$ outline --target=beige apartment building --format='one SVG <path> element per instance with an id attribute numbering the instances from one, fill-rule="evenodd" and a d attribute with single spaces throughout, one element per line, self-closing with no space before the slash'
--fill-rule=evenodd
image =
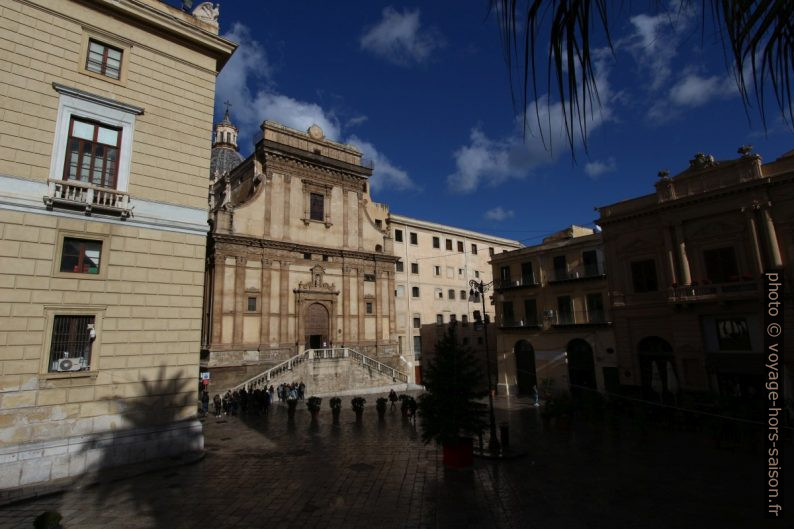
<path id="1" fill-rule="evenodd" d="M 747 401 L 760 397 L 765 376 L 763 271 L 778 270 L 783 283 L 782 302 L 791 304 L 794 255 L 794 150 L 767 164 L 744 146 L 738 159 L 724 161 L 699 153 L 689 162 L 689 167 L 673 177 L 661 172 L 654 193 L 599 208 L 605 256 L 609 266 L 609 287 L 621 384 L 639 389 L 646 397 L 659 399 L 659 392 L 668 397 L 673 380 L 681 390 L 713 392 Z M 792 395 L 792 340 L 786 340 L 782 375 L 786 395 Z M 794 329 L 794 310 L 784 310 L 784 329 Z M 654 366 L 662 382 L 653 387 Z"/>
<path id="2" fill-rule="evenodd" d="M 202 363 L 210 373 L 213 387 L 224 388 L 233 386 L 307 350 L 346 347 L 399 370 L 401 366 L 396 329 L 395 292 L 395 262 L 386 206 L 372 202 L 368 187 L 373 165 L 364 162 L 357 148 L 328 140 L 317 124 L 301 132 L 272 121 L 265 121 L 253 154 L 229 172 L 216 175 L 211 186 L 210 234 Z M 215 136 L 233 131 L 228 123 L 220 122 Z M 216 149 L 218 166 L 224 165 L 220 150 Z"/>
<path id="3" fill-rule="evenodd" d="M 589 390 L 614 391 L 618 386 L 614 338 L 608 300 L 608 292 L 601 234 L 591 228 L 572 226 L 544 239 L 541 244 L 496 255 L 492 261 L 495 284 L 495 297 L 497 338 L 498 390 L 509 395 L 533 395 L 536 385 L 538 390 L 583 392 Z"/>
<path id="4" fill-rule="evenodd" d="M 469 298 L 469 281 L 473 279 L 487 283 L 492 281 L 490 261 L 495 255 L 522 247 L 520 242 L 399 215 L 390 214 L 388 226 L 393 243 L 394 254 L 397 258 L 394 294 L 396 314 L 396 334 L 398 338 L 402 365 L 416 383 L 421 383 L 421 362 L 423 349 L 427 349 L 431 338 L 422 339 L 422 328 L 429 324 L 442 325 L 454 320 L 466 324 L 473 321 L 474 311 L 482 312 L 481 302 Z M 493 308 L 490 298 L 486 298 L 486 311 L 493 319 Z M 478 336 L 471 336 L 471 346 L 482 346 Z M 435 336 L 435 329 L 431 328 L 429 336 Z"/>
<path id="5" fill-rule="evenodd" d="M 128 463 L 202 447 L 201 425 L 195 418 L 206 234 L 206 176 L 211 162 L 207 131 L 211 127 L 216 76 L 236 46 L 218 35 L 217 8 L 206 2 L 190 14 L 155 0 L 0 0 L 0 50 L 0 303 L 0 490 L 75 476 L 106 465 Z"/>

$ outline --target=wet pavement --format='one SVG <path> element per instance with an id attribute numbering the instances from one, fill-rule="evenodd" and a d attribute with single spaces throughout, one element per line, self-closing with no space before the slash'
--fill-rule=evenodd
<path id="1" fill-rule="evenodd" d="M 342 528 L 346 529 L 437 528 L 571 528 L 754 528 L 767 526 L 761 510 L 761 478 L 765 461 L 762 454 L 745 447 L 718 450 L 706 435 L 644 428 L 626 420 L 591 422 L 577 419 L 570 430 L 544 430 L 537 410 L 526 401 L 498 399 L 496 405 L 498 421 L 509 420 L 511 443 L 528 452 L 525 457 L 508 461 L 476 460 L 471 470 L 446 470 L 441 463 L 441 448 L 421 443 L 421 429 L 404 420 L 398 410 L 388 411 L 382 423 L 376 415 L 374 396 L 368 396 L 362 423 L 357 424 L 347 398 L 343 402 L 340 424 L 334 426 L 326 398 L 318 421 L 313 423 L 302 402 L 291 425 L 284 406 L 275 406 L 269 416 L 206 418 L 205 425 L 206 458 L 197 463 L 0 508 L 0 527 L 31 528 L 34 517 L 48 509 L 64 514 L 64 528 Z"/>

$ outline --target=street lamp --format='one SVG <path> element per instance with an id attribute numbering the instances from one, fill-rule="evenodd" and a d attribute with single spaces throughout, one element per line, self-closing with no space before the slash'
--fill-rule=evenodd
<path id="1" fill-rule="evenodd" d="M 486 284 L 482 281 L 470 280 L 470 296 L 475 301 L 478 294 L 482 303 L 482 316 L 474 319 L 479 323 L 481 317 L 484 330 L 484 335 L 486 358 L 486 368 L 488 383 L 490 436 L 488 444 L 488 450 L 493 453 L 500 451 L 500 444 L 497 436 L 493 400 L 493 395 L 491 369 L 491 364 L 487 330 L 488 318 L 485 308 L 485 298 L 484 294 L 493 286 L 493 281 Z"/>

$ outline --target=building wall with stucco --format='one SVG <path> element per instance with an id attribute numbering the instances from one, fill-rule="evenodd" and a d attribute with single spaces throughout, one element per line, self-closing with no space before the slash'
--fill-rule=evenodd
<path id="1" fill-rule="evenodd" d="M 195 390 L 197 381 L 206 240 L 206 176 L 209 165 L 209 140 L 205 132 L 211 125 L 216 75 L 236 46 L 218 36 L 217 22 L 196 17 L 155 0 L 78 2 L 70 1 L 2 0 L 1 5 L 0 148 L 0 464 L 0 489 L 9 489 L 72 476 L 107 465 L 136 461 L 202 446 L 201 427 L 195 419 Z M 118 75 L 111 65 L 88 67 L 89 43 L 120 53 Z M 83 145 L 84 158 L 69 158 L 78 121 L 98 132 Z M 67 159 L 93 161 L 91 177 L 68 178 Z M 107 130 L 115 131 L 116 151 L 96 146 Z M 113 182 L 97 183 L 100 162 Z"/>

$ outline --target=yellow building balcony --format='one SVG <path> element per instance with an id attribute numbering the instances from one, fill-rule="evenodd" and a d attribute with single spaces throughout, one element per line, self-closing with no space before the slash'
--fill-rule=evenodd
<path id="1" fill-rule="evenodd" d="M 42 197 L 47 208 L 51 209 L 56 206 L 71 209 L 83 210 L 87 216 L 95 212 L 118 216 L 125 219 L 131 216 L 132 210 L 128 193 L 109 188 L 74 180 L 58 180 L 48 179 L 48 194 Z"/>

